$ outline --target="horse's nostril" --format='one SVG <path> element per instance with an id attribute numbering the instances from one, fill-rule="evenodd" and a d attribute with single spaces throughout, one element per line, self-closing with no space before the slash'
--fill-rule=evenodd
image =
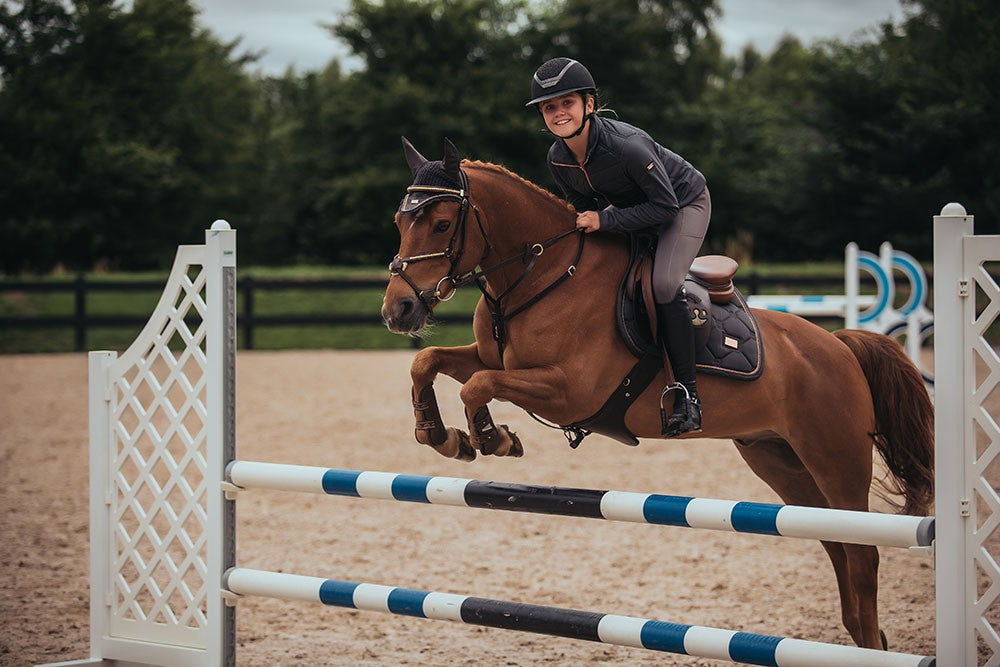
<path id="1" fill-rule="evenodd" d="M 405 298 L 400 300 L 398 307 L 398 316 L 401 318 L 405 318 L 413 312 L 415 304 L 414 300 L 410 298 Z"/>

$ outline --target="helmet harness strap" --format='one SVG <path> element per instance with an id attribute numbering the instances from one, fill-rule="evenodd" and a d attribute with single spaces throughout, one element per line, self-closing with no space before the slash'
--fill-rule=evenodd
<path id="1" fill-rule="evenodd" d="M 565 138 L 574 138 L 582 134 L 587 125 L 588 121 L 595 115 L 595 112 L 591 112 L 585 114 L 581 123 L 580 127 L 573 133 Z"/>

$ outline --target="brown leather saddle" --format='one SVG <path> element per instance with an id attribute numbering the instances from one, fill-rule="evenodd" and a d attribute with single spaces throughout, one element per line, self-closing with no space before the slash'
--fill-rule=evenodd
<path id="1" fill-rule="evenodd" d="M 572 447 L 578 446 L 582 439 L 594 431 L 629 445 L 638 445 L 638 439 L 625 427 L 624 419 L 626 411 L 661 370 L 665 370 L 669 384 L 673 384 L 673 375 L 656 335 L 656 318 L 651 283 L 655 237 L 630 234 L 630 259 L 617 295 L 616 324 L 623 341 L 638 361 L 597 413 L 586 419 L 563 427 Z M 758 326 L 743 296 L 732 282 L 739 264 L 728 256 L 709 255 L 696 258 L 685 281 L 688 305 L 695 331 L 697 371 L 742 380 L 754 380 L 763 372 L 764 356 Z"/>

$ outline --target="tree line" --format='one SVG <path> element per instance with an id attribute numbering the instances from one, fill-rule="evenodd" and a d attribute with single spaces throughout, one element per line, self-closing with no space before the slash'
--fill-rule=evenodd
<path id="1" fill-rule="evenodd" d="M 446 136 L 468 157 L 500 163 L 544 187 L 555 189 L 543 160 L 550 140 L 536 111 L 524 107 L 533 70 L 550 57 L 564 55 L 585 62 L 596 78 L 605 111 L 643 128 L 705 172 L 713 195 L 713 219 L 705 249 L 759 261 L 837 257 L 851 239 L 870 249 L 885 239 L 919 257 L 930 257 L 930 215 L 950 200 L 962 201 L 987 231 L 1000 217 L 1000 136 L 996 84 L 1000 79 L 1000 4 L 985 0 L 904 0 L 904 19 L 871 27 L 863 39 L 805 44 L 787 36 L 767 55 L 749 47 L 736 57 L 726 56 L 713 25 L 721 12 L 716 0 L 356 0 L 328 29 L 361 65 L 348 71 L 336 59 L 321 70 L 266 76 L 252 71 L 256 56 L 236 41 L 227 43 L 200 25 L 191 0 L 24 0 L 0 5 L 0 266 L 5 273 L 54 269 L 160 269 L 170 258 L 163 249 L 192 241 L 214 218 L 227 218 L 240 230 L 241 264 L 383 264 L 397 247 L 391 218 L 409 180 L 399 141 L 405 134 L 429 159 L 437 159 Z"/>

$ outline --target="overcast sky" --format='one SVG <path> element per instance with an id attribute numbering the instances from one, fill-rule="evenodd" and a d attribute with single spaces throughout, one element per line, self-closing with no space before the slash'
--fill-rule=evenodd
<path id="1" fill-rule="evenodd" d="M 349 0 L 194 0 L 201 9 L 200 22 L 225 41 L 242 36 L 244 50 L 264 52 L 256 67 L 269 74 L 280 75 L 290 66 L 302 71 L 320 69 L 337 56 L 349 67 L 346 48 L 332 37 L 320 24 L 334 22 L 349 5 Z M 874 27 L 886 19 L 900 20 L 904 14 L 898 0 L 719 0 L 724 14 L 714 25 L 723 40 L 726 52 L 734 55 L 750 42 L 765 54 L 770 51 L 783 34 L 792 33 L 806 43 L 825 38 L 852 39 L 862 29 Z"/>

